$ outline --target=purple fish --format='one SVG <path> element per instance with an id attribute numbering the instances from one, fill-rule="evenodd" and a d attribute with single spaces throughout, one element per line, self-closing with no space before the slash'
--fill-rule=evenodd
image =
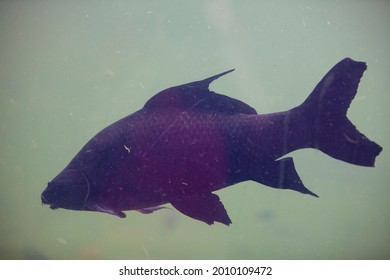
<path id="1" fill-rule="evenodd" d="M 278 189 L 288 189 L 318 197 L 305 187 L 296 171 L 292 157 L 280 158 L 294 150 L 306 148 L 318 149 L 336 159 L 359 166 L 374 166 L 375 158 L 381 152 L 382 148 L 359 132 L 346 116 L 348 108 L 356 93 L 360 79 L 366 69 L 366 64 L 346 58 L 334 66 L 325 76 L 301 105 L 286 111 L 268 114 L 257 114 L 256 110 L 241 101 L 210 91 L 209 86 L 214 80 L 234 70 L 227 71 L 203 80 L 169 88 L 160 92 L 147 101 L 142 109 L 108 126 L 92 138 L 71 161 L 65 169 L 51 181 L 41 195 L 42 203 L 49 204 L 52 209 L 60 208 L 103 212 L 125 218 L 124 210 L 136 210 L 146 214 L 162 208 L 168 203 L 187 216 L 211 224 L 218 222 L 229 225 L 231 221 L 219 197 L 213 192 L 238 183 L 250 180 Z"/>

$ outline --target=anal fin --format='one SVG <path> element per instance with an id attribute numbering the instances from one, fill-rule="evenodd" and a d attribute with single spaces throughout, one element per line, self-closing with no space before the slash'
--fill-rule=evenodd
<path id="1" fill-rule="evenodd" d="M 170 202 L 177 210 L 190 217 L 204 222 L 210 225 L 215 222 L 219 222 L 223 224 L 228 225 L 232 223 L 218 195 L 211 193 L 199 193 L 194 195 L 176 198 Z"/>
<path id="2" fill-rule="evenodd" d="M 317 195 L 306 188 L 303 184 L 299 176 L 296 171 L 294 164 L 293 159 L 288 157 L 276 161 L 272 161 L 262 162 L 261 168 L 252 176 L 251 180 L 253 180 L 260 183 L 274 188 L 295 190 L 304 194 L 308 194 L 317 197 L 319 196 Z"/>

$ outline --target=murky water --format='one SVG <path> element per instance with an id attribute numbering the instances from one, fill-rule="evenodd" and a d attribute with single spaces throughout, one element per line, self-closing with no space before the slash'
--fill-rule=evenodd
<path id="1" fill-rule="evenodd" d="M 0 1 L 0 189 L 0 258 L 5 259 L 324 259 L 390 259 L 390 218 L 389 155 L 387 151 L 390 146 L 389 115 L 390 34 L 386 28 L 390 23 L 390 2 L 384 1 L 256 1 L 6 1 Z M 213 83 L 212 90 L 243 100 L 263 114 L 288 109 L 301 103 L 327 71 L 346 56 L 367 62 L 368 66 L 348 115 L 359 130 L 385 148 L 372 169 L 345 164 L 314 150 L 300 150 L 292 154 L 299 174 L 307 187 L 319 195 L 319 199 L 284 190 L 276 190 L 249 181 L 217 192 L 234 223 L 229 227 L 219 224 L 212 226 L 193 220 L 172 209 L 161 210 L 149 215 L 128 211 L 126 220 L 97 212 L 79 212 L 60 209 L 55 211 L 41 205 L 40 195 L 47 184 L 94 134 L 112 122 L 137 110 L 155 93 L 170 86 L 201 79 L 232 68 L 237 70 Z"/>

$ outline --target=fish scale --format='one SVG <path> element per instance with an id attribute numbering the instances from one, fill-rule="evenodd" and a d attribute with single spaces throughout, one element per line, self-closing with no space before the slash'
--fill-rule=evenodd
<path id="1" fill-rule="evenodd" d="M 318 196 L 305 187 L 295 168 L 293 158 L 284 156 L 293 151 L 306 148 L 318 149 L 335 159 L 361 166 L 374 166 L 376 158 L 383 148 L 358 131 L 346 115 L 351 102 L 356 95 L 360 79 L 366 69 L 366 63 L 345 58 L 334 66 L 322 79 L 303 103 L 289 110 L 268 114 L 257 114 L 255 109 L 241 101 L 209 90 L 209 85 L 216 79 L 233 71 L 229 71 L 198 81 L 169 88 L 158 93 L 146 102 L 143 108 L 103 129 L 88 142 L 71 161 L 48 185 L 41 195 L 42 203 L 47 204 L 53 209 L 59 208 L 101 212 L 123 217 L 127 217 L 123 211 L 134 210 L 147 214 L 164 208 L 165 204 L 169 203 L 180 212 L 194 219 L 210 224 L 218 222 L 229 226 L 231 220 L 223 204 L 215 191 L 249 180 L 277 189 L 287 189 L 314 196 Z"/>

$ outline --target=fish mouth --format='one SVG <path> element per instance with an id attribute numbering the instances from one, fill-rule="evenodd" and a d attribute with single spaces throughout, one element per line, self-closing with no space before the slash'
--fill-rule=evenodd
<path id="1" fill-rule="evenodd" d="M 54 203 L 50 203 L 45 197 L 43 193 L 41 195 L 41 199 L 42 205 L 49 205 L 51 209 L 58 209 L 58 208 Z"/>

